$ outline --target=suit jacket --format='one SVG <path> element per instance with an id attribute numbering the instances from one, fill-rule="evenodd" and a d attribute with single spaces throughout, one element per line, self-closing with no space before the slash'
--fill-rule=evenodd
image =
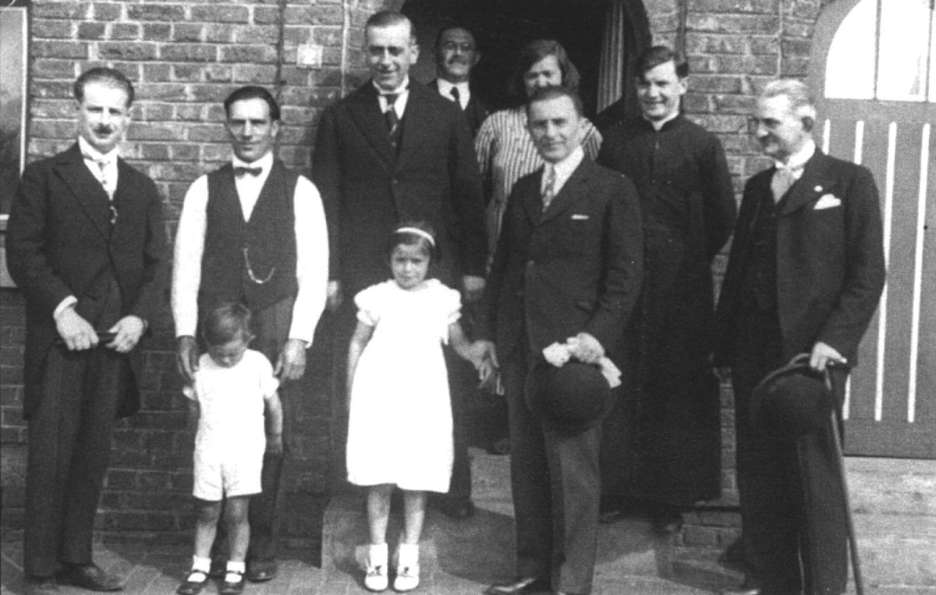
<path id="1" fill-rule="evenodd" d="M 484 304 L 487 312 L 485 335 L 495 341 L 502 362 L 521 345 L 537 355 L 546 346 L 584 331 L 594 335 L 609 352 L 617 344 L 637 299 L 642 278 L 643 248 L 639 202 L 634 186 L 625 176 L 584 159 L 543 213 L 540 193 L 542 169 L 518 180 L 510 197 L 487 286 Z"/>
<path id="2" fill-rule="evenodd" d="M 166 280 L 166 242 L 161 199 L 152 180 L 118 159 L 118 183 L 113 200 L 119 214 L 113 227 L 109 221 L 108 198 L 103 188 L 86 166 L 77 144 L 64 152 L 31 164 L 25 169 L 11 209 L 6 242 L 9 271 L 26 298 L 27 321 L 24 414 L 27 419 L 38 402 L 45 354 L 58 335 L 53 317 L 54 310 L 69 294 L 77 297 L 76 311 L 91 321 L 100 313 L 91 310 L 95 302 L 89 295 L 101 274 L 111 267 L 121 292 L 123 315 L 134 315 L 151 322 L 158 311 Z M 138 394 L 134 384 L 119 408 L 118 414 L 125 417 L 138 409 Z M 141 368 L 140 351 L 135 349 L 129 358 L 137 377 Z"/>
<path id="3" fill-rule="evenodd" d="M 777 307 L 782 339 L 783 360 L 787 360 L 798 352 L 809 351 L 817 340 L 829 344 L 855 365 L 858 345 L 875 311 L 885 279 L 882 227 L 877 188 L 868 168 L 822 154 L 818 149 L 806 165 L 801 178 L 790 189 L 779 207 L 777 222 Z M 719 337 L 716 361 L 730 366 L 734 360 L 734 345 L 742 304 L 742 286 L 752 245 L 751 237 L 761 199 L 770 189 L 774 167 L 754 175 L 746 185 L 717 314 Z"/>
<path id="4" fill-rule="evenodd" d="M 390 233 L 401 220 L 424 220 L 434 225 L 442 255 L 442 268 L 437 271 L 444 282 L 452 282 L 455 273 L 484 276 L 486 256 L 481 183 L 468 126 L 458 107 L 421 84 L 411 84 L 402 124 L 402 138 L 398 154 L 393 154 L 387 129 L 372 83 L 367 82 L 342 100 L 326 109 L 318 126 L 313 163 L 313 179 L 321 194 L 329 226 L 330 252 L 330 278 L 341 280 L 350 294 L 389 277 L 385 246 Z"/>
<path id="5" fill-rule="evenodd" d="M 469 86 L 471 89 L 469 100 L 466 106 L 462 111 L 468 122 L 473 137 L 476 135 L 482 123 L 489 113 L 487 107 L 480 100 L 475 90 Z M 438 79 L 435 79 L 429 83 L 429 88 L 439 94 Z"/>

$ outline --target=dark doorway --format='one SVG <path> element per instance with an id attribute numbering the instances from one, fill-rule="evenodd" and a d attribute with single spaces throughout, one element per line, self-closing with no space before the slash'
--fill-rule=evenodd
<path id="1" fill-rule="evenodd" d="M 414 22 L 423 51 L 419 66 L 413 73 L 416 78 L 427 81 L 434 78 L 433 45 L 436 33 L 443 22 L 454 20 L 463 23 L 474 31 L 484 56 L 475 70 L 472 84 L 494 110 L 507 105 L 506 85 L 511 74 L 519 48 L 528 41 L 538 38 L 555 38 L 563 44 L 581 74 L 582 82 L 579 90 L 588 115 L 594 115 L 597 107 L 596 99 L 599 82 L 599 64 L 603 47 L 608 0 L 408 0 L 401 10 Z"/>

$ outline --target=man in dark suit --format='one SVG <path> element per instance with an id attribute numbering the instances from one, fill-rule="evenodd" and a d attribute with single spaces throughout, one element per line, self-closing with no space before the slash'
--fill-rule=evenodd
<path id="1" fill-rule="evenodd" d="M 641 113 L 607 130 L 597 162 L 627 175 L 636 185 L 641 201 L 645 247 L 644 289 L 629 333 L 636 363 L 631 393 L 606 420 L 602 446 L 603 512 L 610 514 L 623 510 L 631 497 L 647 503 L 657 529 L 673 528 L 680 520 L 679 511 L 700 500 L 715 498 L 720 494 L 720 413 L 717 381 L 710 366 L 714 319 L 711 261 L 731 235 L 736 209 L 734 192 L 724 152 L 717 137 L 681 114 L 681 100 L 687 90 L 688 64 L 684 57 L 664 46 L 652 46 L 638 58 L 636 87 Z"/>
<path id="2" fill-rule="evenodd" d="M 439 31 L 435 43 L 437 79 L 430 83 L 430 88 L 434 89 L 443 97 L 458 104 L 467 118 L 473 137 L 488 114 L 488 110 L 474 91 L 470 83 L 471 71 L 481 58 L 473 33 L 467 28 L 455 23 L 443 26 Z"/>
<path id="3" fill-rule="evenodd" d="M 352 299 L 357 292 L 389 277 L 384 243 L 401 220 L 425 220 L 437 230 L 442 259 L 434 272 L 443 283 L 460 286 L 466 301 L 477 300 L 483 290 L 486 255 L 482 189 L 469 129 L 458 107 L 424 85 L 412 84 L 407 73 L 420 54 L 410 21 L 400 13 L 385 11 L 371 15 L 365 26 L 365 53 L 372 79 L 324 112 L 318 127 L 313 162 L 313 178 L 322 195 L 329 226 L 330 254 L 329 306 L 335 310 L 345 296 L 348 306 L 339 318 L 349 333 L 353 325 Z M 442 509 L 458 517 L 469 516 L 473 510 L 470 501 L 470 468 L 457 405 L 454 409 L 456 427 L 452 498 Z M 345 354 L 349 335 L 341 332 L 337 349 Z"/>
<path id="4" fill-rule="evenodd" d="M 642 239 L 638 196 L 628 178 L 585 159 L 581 146 L 583 119 L 580 100 L 569 90 L 556 86 L 535 92 L 527 105 L 528 129 L 546 166 L 518 181 L 511 193 L 483 304 L 488 315 L 483 335 L 495 343 L 509 408 L 512 495 L 514 503 L 517 546 L 517 578 L 512 582 L 490 586 L 488 594 L 541 592 L 586 593 L 590 592 L 596 552 L 599 493 L 598 455 L 600 436 L 600 415 L 590 426 L 569 432 L 558 428 L 530 406 L 530 385 L 536 369 L 545 365 L 543 350 L 553 343 L 576 339 L 575 359 L 594 364 L 617 343 L 639 293 L 642 265 Z"/>
<path id="5" fill-rule="evenodd" d="M 731 369 L 735 397 L 738 477 L 747 578 L 739 594 L 844 593 L 847 576 L 846 522 L 843 493 L 830 425 L 819 433 L 794 440 L 775 439 L 772 433 L 752 426 L 750 403 L 752 390 L 762 378 L 800 352 L 810 353 L 810 367 L 820 372 L 829 367 L 840 407 L 849 368 L 857 364 L 857 346 L 876 308 L 885 277 L 881 219 L 875 182 L 866 168 L 821 154 L 811 137 L 817 113 L 805 85 L 792 79 L 768 83 L 757 103 L 756 136 L 765 154 L 775 160 L 775 166 L 756 175 L 747 182 L 717 313 L 719 339 L 715 364 Z"/>
<path id="6" fill-rule="evenodd" d="M 134 413 L 139 407 L 138 382 L 142 368 L 141 352 L 136 347 L 158 307 L 165 280 L 166 245 L 161 199 L 153 182 L 119 158 L 117 146 L 129 122 L 134 87 L 122 73 L 108 68 L 94 68 L 81 75 L 74 84 L 79 135 L 78 142 L 63 153 L 36 162 L 26 167 L 12 206 L 6 245 L 9 270 L 27 300 L 24 414 L 29 423 L 24 550 L 24 568 L 30 592 L 55 591 L 55 580 L 93 590 L 121 590 L 122 580 L 100 569 L 92 562 L 92 528 L 110 452 L 114 420 Z"/>

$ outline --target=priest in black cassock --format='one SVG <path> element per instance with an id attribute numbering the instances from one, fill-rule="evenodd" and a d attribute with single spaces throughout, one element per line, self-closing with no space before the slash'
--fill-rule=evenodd
<path id="1" fill-rule="evenodd" d="M 641 203 L 645 241 L 645 279 L 641 298 L 624 342 L 632 355 L 632 373 L 627 392 L 605 424 L 602 451 L 603 512 L 610 517 L 636 500 L 648 505 L 658 528 L 673 528 L 679 522 L 679 510 L 699 500 L 718 497 L 720 490 L 720 431 L 718 385 L 710 366 L 714 312 L 711 261 L 730 237 L 736 213 L 735 196 L 723 149 L 717 137 L 680 114 L 681 99 L 687 89 L 688 65 L 684 58 L 664 46 L 653 46 L 638 59 L 637 95 L 642 114 L 608 129 L 597 161 L 627 175 L 636 184 Z"/>

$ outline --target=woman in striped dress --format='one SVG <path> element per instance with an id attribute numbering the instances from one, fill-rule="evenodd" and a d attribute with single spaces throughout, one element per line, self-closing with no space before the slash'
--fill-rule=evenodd
<path id="1" fill-rule="evenodd" d="M 494 252 L 507 200 L 514 183 L 522 177 L 537 170 L 543 163 L 527 130 L 526 99 L 538 88 L 562 85 L 575 91 L 579 83 L 579 73 L 561 44 L 556 40 L 541 39 L 530 42 L 521 49 L 516 69 L 509 83 L 509 92 L 515 103 L 513 107 L 492 113 L 483 123 L 475 139 L 475 149 L 485 187 L 487 202 L 486 224 L 489 241 L 489 255 Z M 585 120 L 582 146 L 587 158 L 596 159 L 603 138 L 591 121 Z"/>

